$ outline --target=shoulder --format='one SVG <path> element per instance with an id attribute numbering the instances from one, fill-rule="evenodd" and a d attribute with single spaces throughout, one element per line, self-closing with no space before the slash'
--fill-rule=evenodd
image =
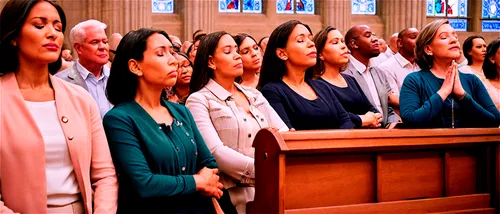
<path id="1" fill-rule="evenodd" d="M 109 121 L 114 121 L 118 120 L 123 122 L 124 121 L 133 121 L 131 118 L 135 111 L 135 110 L 132 105 L 131 102 L 124 102 L 126 103 L 121 103 L 117 105 L 115 105 L 112 109 L 107 112 L 103 118 L 103 122 L 105 126 L 108 124 L 114 124 Z"/>
<path id="2" fill-rule="evenodd" d="M 263 87 L 262 87 L 261 91 L 270 90 L 280 89 L 286 87 L 282 81 L 275 81 L 273 82 L 268 83 Z"/>
<path id="3" fill-rule="evenodd" d="M 190 103 L 195 102 L 200 102 L 204 103 L 208 102 L 208 100 L 212 98 L 215 99 L 215 95 L 213 95 L 210 91 L 205 88 L 202 88 L 202 89 L 196 92 L 189 95 L 186 100 L 186 107 L 190 108 L 189 107 Z"/>
<path id="4" fill-rule="evenodd" d="M 73 65 L 55 74 L 54 76 L 65 80 L 68 79 L 68 76 L 71 71 L 72 73 L 73 67 Z"/>
<path id="5" fill-rule="evenodd" d="M 91 96 L 88 91 L 87 91 L 83 88 L 79 86 L 65 81 L 59 78 L 51 78 L 52 84 L 58 84 L 59 88 L 65 91 L 70 99 L 89 102 L 95 102 L 93 98 Z"/>
<path id="6" fill-rule="evenodd" d="M 425 77 L 425 73 L 430 71 L 428 70 L 420 70 L 420 71 L 409 73 L 411 74 L 408 74 L 403 83 L 410 82 L 413 84 L 421 84 L 424 82 L 422 81 Z"/>
<path id="7" fill-rule="evenodd" d="M 183 105 L 166 100 L 163 100 L 163 101 L 166 105 L 173 115 L 175 117 L 178 119 L 181 119 L 176 117 L 180 117 L 179 116 L 184 119 L 185 119 L 190 117 L 189 110 Z"/>
<path id="8" fill-rule="evenodd" d="M 356 82 L 356 80 L 353 76 L 343 73 L 341 73 L 342 76 L 346 81 L 351 82 Z"/>
<path id="9" fill-rule="evenodd" d="M 248 93 L 255 95 L 257 97 L 262 95 L 262 93 L 258 90 L 252 87 L 239 85 L 240 87 Z"/>

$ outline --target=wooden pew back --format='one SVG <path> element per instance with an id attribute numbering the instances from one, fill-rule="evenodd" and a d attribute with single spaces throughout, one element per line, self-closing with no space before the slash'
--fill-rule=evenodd
<path id="1" fill-rule="evenodd" d="M 442 212 L 458 210 L 489 213 L 498 211 L 499 197 L 499 170 L 500 164 L 499 153 L 500 129 L 433 129 L 411 130 L 349 130 L 303 131 L 280 133 L 270 129 L 262 129 L 257 135 L 254 141 L 255 152 L 256 184 L 255 200 L 247 206 L 248 212 L 267 213 L 302 212 L 306 213 L 363 212 L 377 213 L 409 211 L 414 212 Z"/>

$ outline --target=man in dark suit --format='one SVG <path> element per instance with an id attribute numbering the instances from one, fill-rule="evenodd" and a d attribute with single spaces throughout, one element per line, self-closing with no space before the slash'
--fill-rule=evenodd
<path id="1" fill-rule="evenodd" d="M 107 37 L 105 32 L 106 24 L 103 23 L 96 20 L 88 20 L 75 25 L 70 32 L 70 38 L 74 49 L 78 56 L 78 60 L 70 67 L 54 75 L 64 80 L 82 87 L 89 92 L 97 103 L 102 117 L 108 110 L 112 108 L 112 104 L 107 99 L 105 91 L 110 72 L 110 68 L 106 64 L 109 58 L 109 46 Z"/>
<path id="2" fill-rule="evenodd" d="M 364 25 L 356 25 L 350 29 L 346 34 L 345 39 L 347 46 L 351 52 L 350 61 L 343 73 L 345 73 L 354 77 L 360 86 L 362 90 L 373 106 L 375 106 L 382 114 L 382 127 L 390 128 L 394 128 L 399 121 L 399 117 L 389 105 L 389 99 L 399 99 L 399 97 L 393 95 L 390 85 L 385 74 L 376 70 L 371 67 L 370 59 L 377 57 L 380 53 L 380 49 L 378 39 L 368 26 Z"/>

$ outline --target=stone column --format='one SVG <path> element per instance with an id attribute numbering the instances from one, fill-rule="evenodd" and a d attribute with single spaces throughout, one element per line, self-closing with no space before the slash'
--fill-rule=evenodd
<path id="1" fill-rule="evenodd" d="M 321 8 L 320 12 L 323 19 L 323 27 L 330 26 L 337 28 L 340 32 L 345 33 L 351 26 L 351 0 L 326 0 L 319 2 L 315 1 L 322 4 L 318 6 L 322 7 Z"/>
<path id="2" fill-rule="evenodd" d="M 148 28 L 152 27 L 152 9 L 151 0 L 122 0 L 116 1 L 100 0 L 103 6 L 101 10 L 102 14 L 100 20 L 108 25 L 106 32 L 107 31 L 108 36 L 114 33 L 120 33 L 123 35 L 132 30 L 136 30 L 140 28 Z M 88 0 L 91 1 L 96 1 L 94 0 Z"/>
<path id="3" fill-rule="evenodd" d="M 378 3 L 382 4 L 380 8 L 382 8 L 381 13 L 380 13 L 385 26 L 385 30 L 384 34 L 388 37 L 394 33 L 396 33 L 406 28 L 411 27 L 415 27 L 420 30 L 426 23 L 426 0 L 388 0 L 384 1 L 378 1 Z"/>
<path id="4" fill-rule="evenodd" d="M 201 29 L 208 33 L 213 32 L 215 24 L 214 20 L 217 15 L 218 7 L 217 8 L 218 1 L 210 0 L 186 0 L 182 2 L 184 6 L 183 15 L 183 36 L 184 40 L 192 40 L 192 35 L 196 30 Z"/>

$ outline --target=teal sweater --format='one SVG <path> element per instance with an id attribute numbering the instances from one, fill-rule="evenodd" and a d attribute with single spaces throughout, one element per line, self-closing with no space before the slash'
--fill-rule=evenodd
<path id="1" fill-rule="evenodd" d="M 196 185 L 193 175 L 205 166 L 209 168 L 217 168 L 215 160 L 204 142 L 188 109 L 181 105 L 166 101 L 162 101 L 162 105 L 166 107 L 174 118 L 173 125 L 158 124 L 136 101 L 130 101 L 116 106 L 105 115 L 103 121 L 106 134 L 115 166 L 118 174 L 119 188 L 118 213 L 157 213 L 174 212 L 178 213 L 209 212 L 213 211 L 210 198 L 196 192 Z"/>
<path id="2" fill-rule="evenodd" d="M 412 73 L 405 78 L 400 94 L 400 110 L 402 119 L 405 126 L 416 128 L 451 128 L 453 120 L 456 128 L 489 127 L 498 127 L 500 124 L 500 114 L 482 83 L 475 75 L 471 74 L 459 73 L 460 82 L 467 94 L 460 100 L 451 93 L 444 102 L 437 92 L 445 81 L 436 77 L 428 70 L 421 71 Z M 453 101 L 453 110 L 452 107 L 452 99 Z"/>

